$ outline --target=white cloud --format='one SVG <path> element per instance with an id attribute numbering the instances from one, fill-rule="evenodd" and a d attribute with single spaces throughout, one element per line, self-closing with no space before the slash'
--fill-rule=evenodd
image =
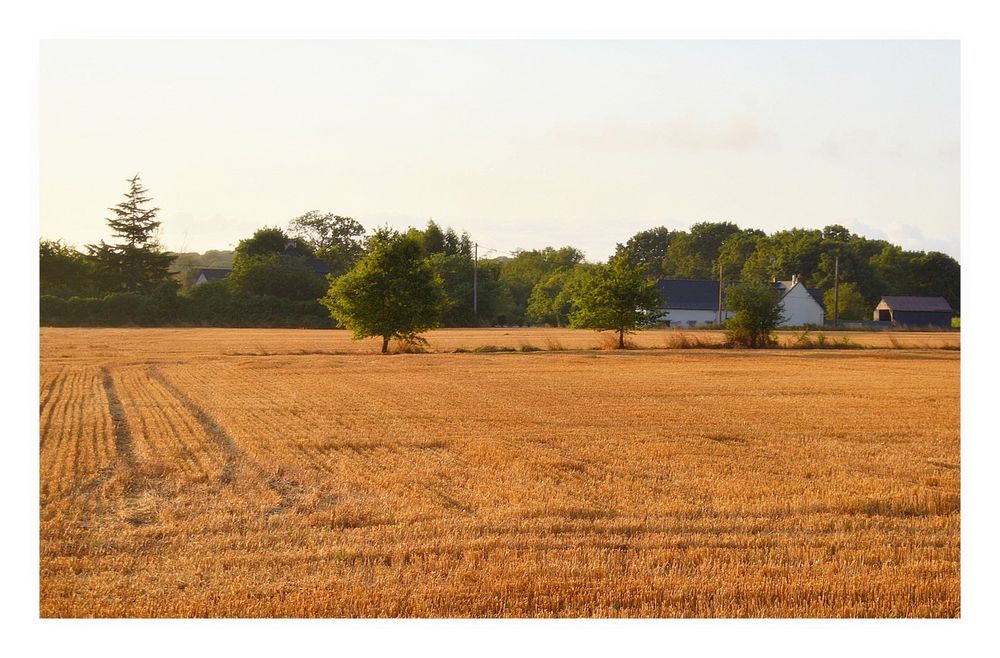
<path id="1" fill-rule="evenodd" d="M 890 222 L 882 228 L 872 226 L 857 220 L 849 220 L 843 224 L 853 232 L 869 238 L 886 240 L 907 250 L 926 251 L 937 251 L 945 253 L 960 260 L 960 246 L 957 239 L 953 240 L 925 235 L 921 229 L 911 224 L 906 224 L 898 222 Z"/>

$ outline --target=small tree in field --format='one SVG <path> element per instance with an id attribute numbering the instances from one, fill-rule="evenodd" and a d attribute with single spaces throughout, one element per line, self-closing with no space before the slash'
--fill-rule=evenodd
<path id="1" fill-rule="evenodd" d="M 419 241 L 388 229 L 378 229 L 369 241 L 366 255 L 348 273 L 332 280 L 327 294 L 321 301 L 338 323 L 352 331 L 354 340 L 374 336 L 383 338 L 381 353 L 387 353 L 390 339 L 395 338 L 407 341 L 417 341 L 419 333 L 440 326 L 442 315 L 448 304 L 441 279 L 423 258 L 422 246 Z"/>
<path id="2" fill-rule="evenodd" d="M 728 341 L 732 344 L 750 348 L 770 347 L 776 344 L 771 332 L 784 321 L 783 308 L 779 294 L 769 285 L 762 283 L 741 283 L 726 288 L 726 308 L 735 313 L 726 323 Z"/>
<path id="3" fill-rule="evenodd" d="M 633 267 L 624 253 L 611 258 L 606 265 L 597 269 L 587 290 L 583 292 L 578 301 L 578 310 L 570 316 L 570 326 L 576 328 L 589 328 L 599 330 L 613 330 L 618 333 L 618 349 L 625 349 L 624 335 L 653 325 L 658 317 L 661 299 L 654 282 L 645 277 L 645 266 Z"/>

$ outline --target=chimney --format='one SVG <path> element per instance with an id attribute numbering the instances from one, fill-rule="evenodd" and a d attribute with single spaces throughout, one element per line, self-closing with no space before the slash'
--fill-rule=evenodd
<path id="1" fill-rule="evenodd" d="M 792 280 L 791 280 L 793 285 L 801 281 L 801 275 L 799 274 L 795 274 L 792 276 Z"/>

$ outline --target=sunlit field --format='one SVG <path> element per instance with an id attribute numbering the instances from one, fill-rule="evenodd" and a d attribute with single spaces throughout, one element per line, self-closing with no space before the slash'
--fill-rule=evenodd
<path id="1" fill-rule="evenodd" d="M 347 330 L 247 329 L 207 328 L 203 329 L 145 329 L 42 328 L 41 332 L 43 347 L 43 360 L 136 360 L 253 355 L 270 356 L 315 353 L 378 353 L 381 346 L 380 339 L 352 340 Z M 440 329 L 423 334 L 428 341 L 427 350 L 434 352 L 448 352 L 495 346 L 519 350 L 526 347 L 544 350 L 590 350 L 605 347 L 613 337 L 586 330 L 535 328 L 493 328 L 489 329 Z M 881 331 L 865 332 L 812 331 L 806 335 L 812 339 L 823 333 L 831 343 L 842 338 L 865 347 L 886 348 L 954 349 L 960 347 L 960 334 L 953 331 L 931 332 Z M 676 345 L 680 338 L 715 345 L 725 342 L 723 331 L 666 329 L 642 331 L 629 338 L 638 347 L 653 349 Z M 791 344 L 804 332 L 791 330 L 775 332 L 780 344 Z"/>
<path id="2" fill-rule="evenodd" d="M 530 329 L 444 330 L 428 333 L 427 354 L 377 355 L 378 340 L 354 342 L 344 331 L 205 329 L 46 329 L 41 330 L 40 399 L 40 610 L 44 617 L 172 617 L 181 616 L 468 617 L 954 617 L 960 614 L 959 337 L 958 333 L 848 332 L 849 339 L 872 350 L 777 350 L 661 349 L 683 332 L 649 330 L 633 337 L 640 350 L 607 351 L 595 332 Z M 721 333 L 686 332 L 702 341 L 722 341 Z M 518 353 L 475 353 L 477 347 L 510 347 Z"/>

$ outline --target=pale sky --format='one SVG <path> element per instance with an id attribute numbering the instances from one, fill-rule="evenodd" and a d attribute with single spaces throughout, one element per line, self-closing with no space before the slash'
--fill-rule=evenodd
<path id="1" fill-rule="evenodd" d="M 486 256 L 547 246 L 577 245 L 592 260 L 602 260 L 637 231 L 659 225 L 683 229 L 698 221 L 727 221 L 767 231 L 839 223 L 872 238 L 886 238 L 909 249 L 940 250 L 959 258 L 959 47 L 957 41 L 121 41 L 45 41 L 41 51 L 41 236 L 81 245 L 111 238 L 104 219 L 126 189 L 125 180 L 138 172 L 160 210 L 162 244 L 171 251 L 227 250 L 261 226 L 284 226 L 298 214 L 314 209 L 355 217 L 367 227 L 424 225 L 428 219 L 469 232 Z"/>

